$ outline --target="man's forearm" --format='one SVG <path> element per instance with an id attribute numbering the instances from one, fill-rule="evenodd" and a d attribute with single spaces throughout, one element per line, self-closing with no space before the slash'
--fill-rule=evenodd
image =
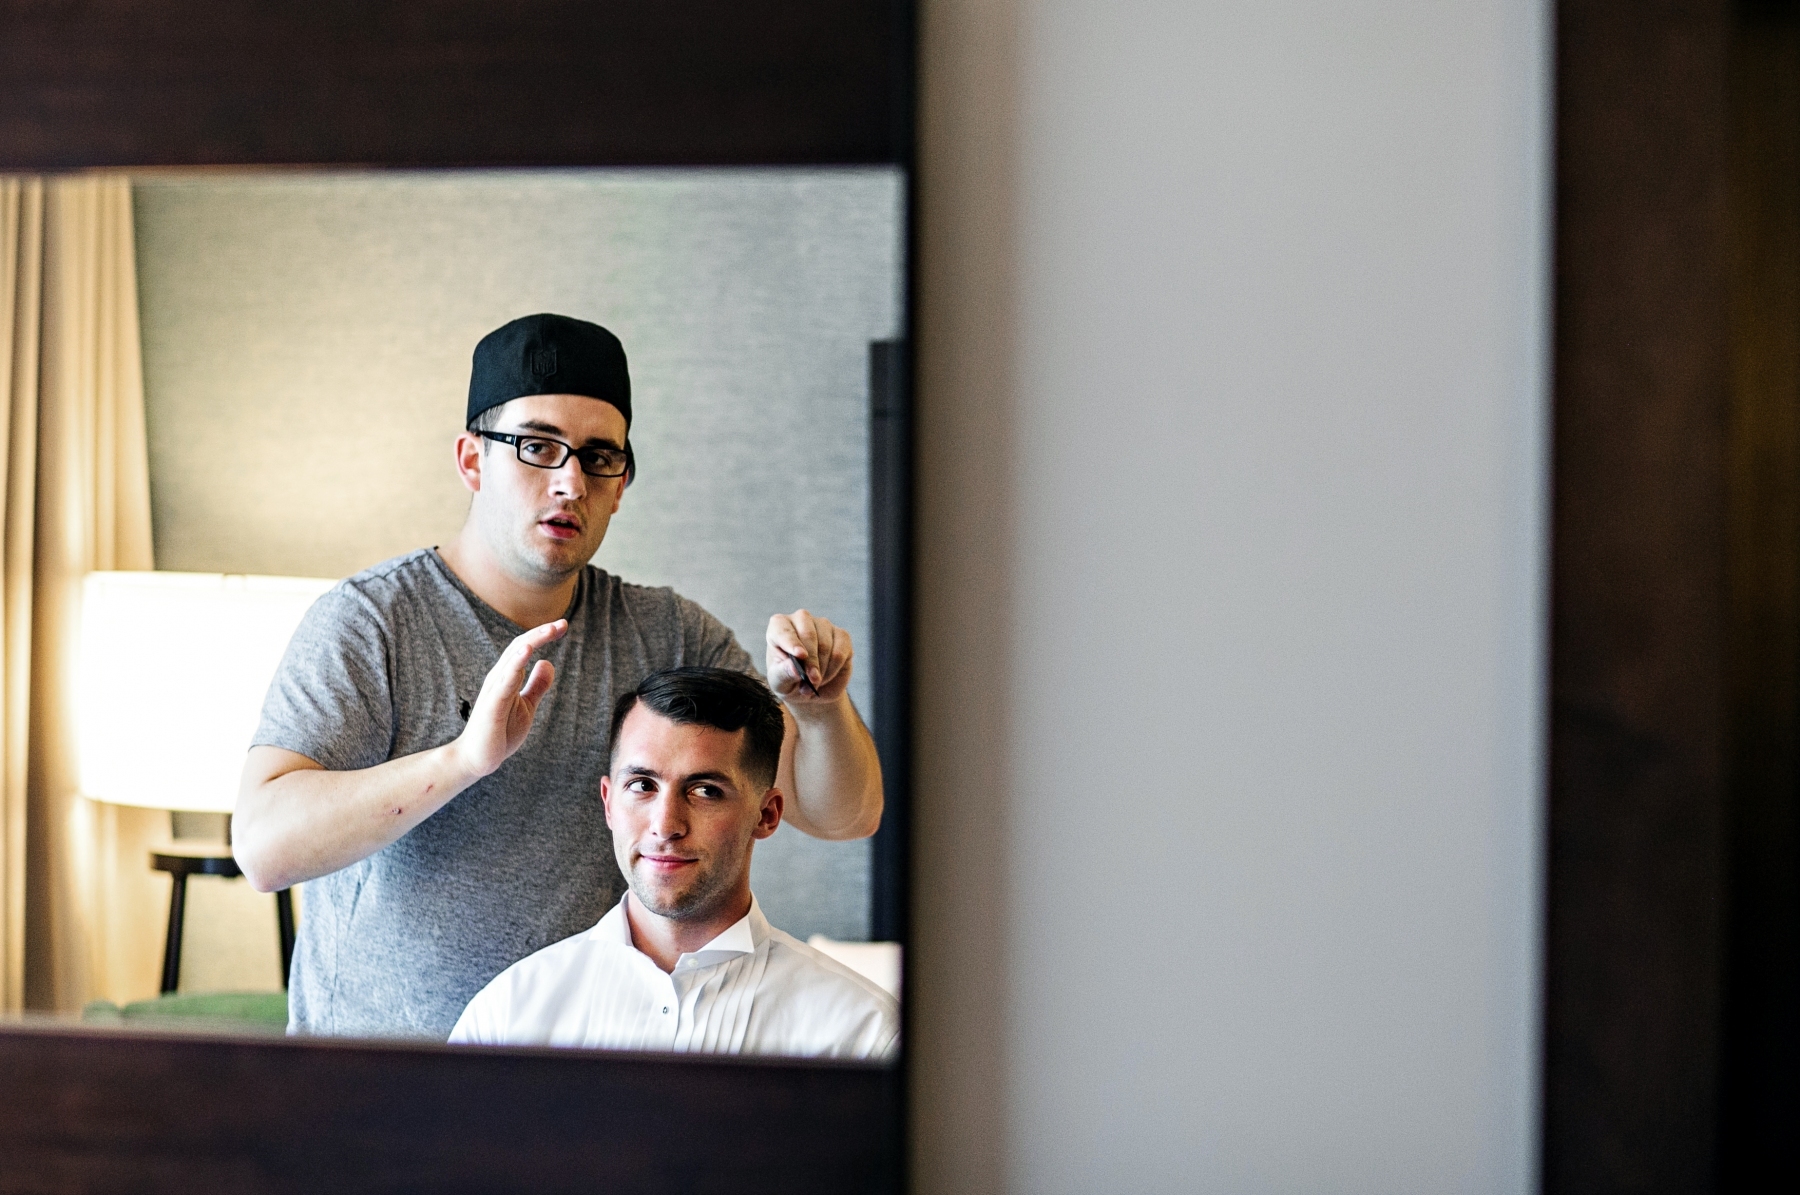
<path id="1" fill-rule="evenodd" d="M 789 711 L 794 739 L 791 752 L 784 750 L 782 775 L 777 780 L 791 801 L 785 817 L 799 829 L 814 837 L 830 840 L 858 839 L 872 835 L 879 826 L 883 807 L 883 791 L 879 760 L 873 740 L 847 696 L 830 703 L 800 703 Z"/>
<path id="2" fill-rule="evenodd" d="M 540 701 L 554 680 L 554 667 L 544 660 L 531 663 L 532 652 L 564 635 L 568 623 L 559 619 L 521 634 L 507 646 L 484 680 L 462 734 L 451 743 L 362 770 L 331 772 L 303 755 L 266 745 L 253 747 L 247 758 L 236 811 L 234 852 L 245 875 L 256 889 L 269 892 L 342 869 L 395 841 L 480 778 L 492 773 L 525 741 Z"/>
<path id="3" fill-rule="evenodd" d="M 458 757 L 454 743 L 354 771 L 327 771 L 305 757 L 270 747 L 252 748 L 233 822 L 234 855 L 253 888 L 267 893 L 347 867 L 400 838 L 477 779 Z"/>

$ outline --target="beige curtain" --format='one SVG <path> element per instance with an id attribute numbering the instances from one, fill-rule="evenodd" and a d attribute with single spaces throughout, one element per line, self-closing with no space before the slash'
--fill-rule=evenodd
<path id="1" fill-rule="evenodd" d="M 24 1002 L 27 790 L 31 649 L 43 187 L 37 180 L 0 178 L 0 1011 L 18 1010 Z"/>
<path id="2" fill-rule="evenodd" d="M 167 814 L 94 804 L 78 796 L 70 686 L 82 576 L 91 569 L 153 568 L 130 189 L 128 179 L 99 176 L 6 180 L 0 188 L 0 368 L 0 418 L 4 418 L 4 706 L 4 854 L 0 854 L 0 947 L 4 951 L 6 1007 L 72 1009 L 91 999 L 134 999 L 155 993 L 168 888 L 147 866 L 146 850 L 167 833 Z"/>

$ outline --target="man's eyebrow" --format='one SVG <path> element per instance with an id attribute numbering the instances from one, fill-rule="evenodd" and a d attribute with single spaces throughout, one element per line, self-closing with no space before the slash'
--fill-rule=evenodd
<path id="1" fill-rule="evenodd" d="M 688 774 L 680 778 L 684 784 L 691 784 L 696 782 L 709 781 L 721 783 L 729 787 L 736 787 L 736 782 L 730 774 L 716 771 L 707 771 Z"/>
<path id="2" fill-rule="evenodd" d="M 628 764 L 616 770 L 621 779 L 639 777 L 665 781 L 684 788 L 697 783 L 715 783 L 735 790 L 740 787 L 733 774 L 717 771 L 702 771 L 669 778 L 647 764 Z"/>
<path id="3" fill-rule="evenodd" d="M 517 427 L 522 431 L 532 431 L 567 439 L 567 433 L 558 426 L 543 420 L 533 419 L 521 422 Z M 612 449 L 616 451 L 622 450 L 622 446 L 607 438 L 590 436 L 579 448 L 599 447 Z"/>

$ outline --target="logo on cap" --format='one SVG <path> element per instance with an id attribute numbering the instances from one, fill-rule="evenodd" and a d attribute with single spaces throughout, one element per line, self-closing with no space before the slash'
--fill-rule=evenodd
<path id="1" fill-rule="evenodd" d="M 555 346 L 533 349 L 529 355 L 529 368 L 536 377 L 547 377 L 557 373 L 557 352 Z"/>

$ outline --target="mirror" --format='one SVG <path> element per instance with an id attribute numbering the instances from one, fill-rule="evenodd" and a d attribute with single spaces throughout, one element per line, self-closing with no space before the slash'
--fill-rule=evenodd
<path id="1" fill-rule="evenodd" d="M 181 22 L 133 4 L 13 5 L 0 18 L 0 87 L 10 119 L 0 123 L 0 168 L 12 171 L 323 166 L 704 167 L 904 166 L 913 160 L 913 7 L 880 0 L 825 4 L 603 4 L 550 0 L 499 19 L 490 5 L 367 2 L 350 9 L 201 0 Z M 508 1050 L 504 1056 L 432 1046 L 232 1040 L 16 1026 L 0 1030 L 0 1067 L 12 1077 L 0 1100 L 0 1181 L 30 1185 L 52 1172 L 77 1185 L 116 1185 L 118 1173 L 153 1174 L 167 1187 L 233 1181 L 350 1190 L 399 1181 L 415 1187 L 552 1190 L 600 1181 L 617 1190 L 713 1187 L 784 1192 L 898 1189 L 901 1171 L 900 1074 L 891 1068 L 645 1058 L 608 1052 Z M 907 537 L 905 389 L 890 389 L 890 406 L 877 411 L 873 464 L 895 465 L 876 485 L 873 642 L 860 649 L 890 778 L 905 767 Z M 871 846 L 874 932 L 904 938 L 906 860 L 902 782 L 890 783 L 887 815 Z M 7 1001 L 18 1003 L 20 930 L 7 938 Z M 14 868 L 0 902 L 16 931 L 25 884 Z M 907 351 L 889 352 L 885 377 L 903 383 Z M 18 832 L 7 830 L 7 858 L 19 860 Z M 167 884 L 146 905 L 161 915 Z"/>
<path id="2" fill-rule="evenodd" d="M 636 471 L 592 564 L 634 585 L 671 588 L 719 619 L 762 671 L 769 617 L 807 608 L 847 631 L 857 647 L 848 695 L 878 736 L 879 642 L 895 633 L 875 626 L 872 471 L 884 468 L 872 432 L 885 359 L 904 334 L 904 174 L 895 167 L 854 168 L 471 171 L 224 171 L 145 173 L 131 183 L 156 567 L 161 571 L 339 579 L 456 538 L 472 503 L 454 462 L 474 344 L 492 329 L 531 312 L 557 312 L 602 324 L 620 338 L 629 362 Z M 309 968 L 314 1015 L 296 1030 L 442 1039 L 442 1012 L 336 1019 L 318 1014 L 338 983 L 379 984 L 390 970 L 393 1004 L 419 1003 L 417 970 L 441 975 L 481 947 L 392 959 L 403 938 L 444 936 L 459 917 L 443 906 L 387 909 L 388 926 L 369 932 L 361 885 L 383 878 L 359 863 L 354 883 L 342 875 L 297 886 L 299 976 Z M 751 885 L 766 921 L 898 995 L 898 943 L 868 945 L 892 926 L 876 926 L 877 861 L 868 837 L 829 842 L 785 824 L 754 846 Z M 236 878 L 189 876 L 174 974 L 179 993 L 276 992 L 286 963 L 270 900 Z M 468 911 L 507 926 L 532 920 L 529 908 L 507 909 L 506 868 L 499 877 L 454 873 Z M 487 954 L 478 979 L 588 926 L 590 916 L 535 926 Z M 594 843 L 588 876 L 609 908 L 622 885 L 605 843 Z M 113 909 L 141 938 L 162 931 L 160 908 Z M 140 951 L 131 980 L 148 1006 L 157 981 Z M 203 839 L 222 829 L 193 814 L 175 816 Z M 607 702 L 593 700 L 584 717 L 602 738 Z M 596 802 L 592 790 L 556 799 Z M 386 851 L 406 856 L 406 836 Z"/>

